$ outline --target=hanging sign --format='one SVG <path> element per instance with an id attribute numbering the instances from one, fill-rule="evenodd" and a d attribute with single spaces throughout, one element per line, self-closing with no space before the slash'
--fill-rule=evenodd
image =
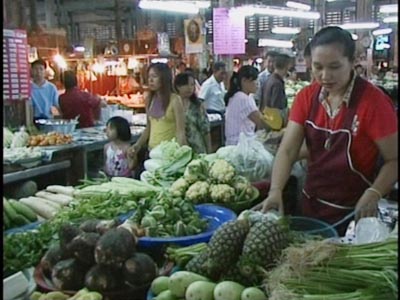
<path id="1" fill-rule="evenodd" d="M 27 41 L 27 34 L 25 30 L 17 30 L 3 29 L 3 100 L 16 100 L 29 98 L 30 94 L 30 68 L 28 60 L 28 55 L 29 53 Z"/>
<path id="2" fill-rule="evenodd" d="M 243 16 L 233 15 L 229 14 L 229 8 L 213 8 L 213 46 L 214 54 L 245 54 L 245 19 Z"/>
<path id="3" fill-rule="evenodd" d="M 185 43 L 185 52 L 186 54 L 197 53 L 202 53 L 203 51 L 204 36 L 202 32 L 203 25 L 203 21 L 199 18 L 193 18 L 195 19 L 190 19 L 184 20 Z"/>
<path id="4" fill-rule="evenodd" d="M 157 33 L 157 39 L 158 43 L 157 46 L 159 54 L 163 56 L 166 56 L 170 55 L 170 44 L 169 37 L 167 33 Z"/>

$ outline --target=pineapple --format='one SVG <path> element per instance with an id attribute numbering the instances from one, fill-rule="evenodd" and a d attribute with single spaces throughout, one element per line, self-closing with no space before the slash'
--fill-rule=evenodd
<path id="1" fill-rule="evenodd" d="M 205 266 L 205 264 L 207 260 L 209 255 L 209 251 L 208 248 L 203 251 L 199 253 L 191 259 L 189 261 L 185 266 L 185 270 L 201 275 L 205 277 L 210 277 L 208 272 Z"/>
<path id="2" fill-rule="evenodd" d="M 219 281 L 233 281 L 242 284 L 242 285 L 247 287 L 257 285 L 258 283 L 253 281 L 252 278 L 248 277 L 249 276 L 244 276 L 240 273 L 240 269 L 238 263 L 232 265 L 228 270 L 223 273 L 219 279 Z"/>
<path id="3" fill-rule="evenodd" d="M 280 256 L 284 248 L 288 246 L 288 228 L 282 219 L 277 220 L 273 220 L 265 218 L 262 218 L 252 225 L 244 242 L 242 253 L 239 262 L 240 271 L 243 276 L 250 276 L 254 274 L 259 274 L 260 267 L 265 270 L 267 270 L 274 266 L 275 263 Z"/>
<path id="4" fill-rule="evenodd" d="M 220 226 L 214 233 L 209 243 L 209 256 L 206 262 L 206 267 L 212 278 L 218 278 L 222 272 L 232 265 L 233 265 L 237 262 L 242 250 L 243 244 L 250 227 L 247 219 L 237 220 L 227 222 Z"/>

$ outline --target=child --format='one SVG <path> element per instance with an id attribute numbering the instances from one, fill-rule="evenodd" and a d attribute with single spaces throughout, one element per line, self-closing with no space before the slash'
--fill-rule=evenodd
<path id="1" fill-rule="evenodd" d="M 106 134 L 110 142 L 104 146 L 104 151 L 105 173 L 109 176 L 128 177 L 132 177 L 132 169 L 134 168 L 134 164 L 132 160 L 128 158 L 127 151 L 130 145 L 131 135 L 130 128 L 129 124 L 127 120 L 118 116 L 116 116 L 111 118 L 107 121 Z"/>

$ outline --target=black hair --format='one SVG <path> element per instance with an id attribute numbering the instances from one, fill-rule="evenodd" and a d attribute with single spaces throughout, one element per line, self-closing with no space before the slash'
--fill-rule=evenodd
<path id="1" fill-rule="evenodd" d="M 305 47 L 304 50 L 303 56 L 306 57 L 311 57 L 311 42 L 308 42 Z"/>
<path id="2" fill-rule="evenodd" d="M 226 64 L 223 62 L 215 62 L 213 65 L 212 69 L 213 73 L 214 73 L 224 68 L 226 68 Z"/>
<path id="3" fill-rule="evenodd" d="M 362 65 L 360 64 L 356 64 L 358 65 L 355 65 L 354 69 L 356 69 L 360 67 L 364 69 Z"/>
<path id="4" fill-rule="evenodd" d="M 285 68 L 289 66 L 290 65 L 290 61 L 291 59 L 289 55 L 285 54 L 278 54 L 274 59 L 274 68 L 280 70 Z"/>
<path id="5" fill-rule="evenodd" d="M 148 74 L 152 68 L 153 69 L 154 69 L 159 76 L 161 85 L 160 90 L 160 95 L 162 95 L 163 99 L 163 106 L 165 110 L 166 110 L 169 104 L 171 94 L 172 90 L 172 74 L 171 70 L 167 64 L 165 63 L 161 63 L 157 62 L 159 63 L 151 63 L 148 69 Z M 155 91 L 150 91 L 149 96 L 151 101 L 155 95 Z"/>
<path id="6" fill-rule="evenodd" d="M 235 94 L 242 89 L 241 84 L 241 80 L 244 78 L 248 79 L 255 80 L 258 78 L 258 71 L 255 67 L 248 65 L 244 66 L 243 66 L 237 71 L 239 72 L 233 72 L 233 73 L 230 80 L 229 88 L 226 94 L 225 95 L 224 99 L 226 106 L 228 103 L 230 98 L 234 96 L 234 94 Z"/>
<path id="7" fill-rule="evenodd" d="M 38 64 L 43 66 L 45 68 L 47 67 L 46 62 L 42 59 L 39 59 L 35 60 L 35 61 L 31 63 L 31 67 L 32 69 L 35 65 L 39 65 Z"/>
<path id="8" fill-rule="evenodd" d="M 174 82 L 174 87 L 177 93 L 178 91 L 178 87 L 180 87 L 188 84 L 189 82 L 189 78 L 193 78 L 194 81 L 195 79 L 195 78 L 193 74 L 185 71 L 186 72 L 181 73 L 176 75 Z M 195 93 L 193 90 L 193 92 L 189 99 L 193 102 L 197 102 L 197 98 Z"/>
<path id="9" fill-rule="evenodd" d="M 265 56 L 265 58 L 270 57 L 275 58 L 278 54 L 279 56 L 279 52 L 271 50 L 272 51 L 268 51 Z"/>
<path id="10" fill-rule="evenodd" d="M 316 33 L 312 39 L 310 44 L 311 50 L 315 49 L 318 46 L 336 44 L 340 45 L 343 49 L 343 55 L 349 59 L 349 61 L 354 61 L 355 57 L 355 53 L 356 47 L 355 42 L 349 32 L 337 26 L 329 26 L 323 28 Z"/>
<path id="11" fill-rule="evenodd" d="M 63 75 L 62 80 L 61 80 L 64 85 L 65 89 L 68 90 L 72 88 L 77 86 L 77 78 L 74 72 L 72 71 L 64 71 Z"/>
<path id="12" fill-rule="evenodd" d="M 108 120 L 106 125 L 109 125 L 116 130 L 117 134 L 117 138 L 122 141 L 130 141 L 131 139 L 131 132 L 129 123 L 125 118 L 118 116 L 114 116 Z"/>

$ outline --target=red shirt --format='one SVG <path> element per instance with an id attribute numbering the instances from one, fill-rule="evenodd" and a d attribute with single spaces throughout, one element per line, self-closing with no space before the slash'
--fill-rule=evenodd
<path id="1" fill-rule="evenodd" d="M 350 154 L 355 168 L 367 176 L 373 174 L 379 152 L 378 148 L 375 142 L 397 132 L 397 125 L 398 121 L 394 106 L 389 97 L 371 83 L 367 83 L 366 89 L 363 94 L 358 106 L 352 128 L 352 134 L 353 138 L 350 150 Z M 295 122 L 304 126 L 307 119 L 310 113 L 313 96 L 320 88 L 319 83 L 313 82 L 312 84 L 304 88 L 297 94 L 290 112 L 289 120 Z M 321 102 L 320 104 L 314 122 L 318 126 L 334 130 L 338 130 L 342 127 L 345 114 L 347 110 L 346 104 L 342 103 L 343 106 L 327 127 L 328 117 L 327 112 Z"/>
<path id="2" fill-rule="evenodd" d="M 100 99 L 94 96 L 89 93 L 82 91 L 75 87 L 62 94 L 59 98 L 60 108 L 62 112 L 63 118 L 68 119 L 72 119 L 79 115 L 79 127 L 81 128 L 90 127 L 94 126 L 94 111 L 99 108 L 100 103 Z"/>

